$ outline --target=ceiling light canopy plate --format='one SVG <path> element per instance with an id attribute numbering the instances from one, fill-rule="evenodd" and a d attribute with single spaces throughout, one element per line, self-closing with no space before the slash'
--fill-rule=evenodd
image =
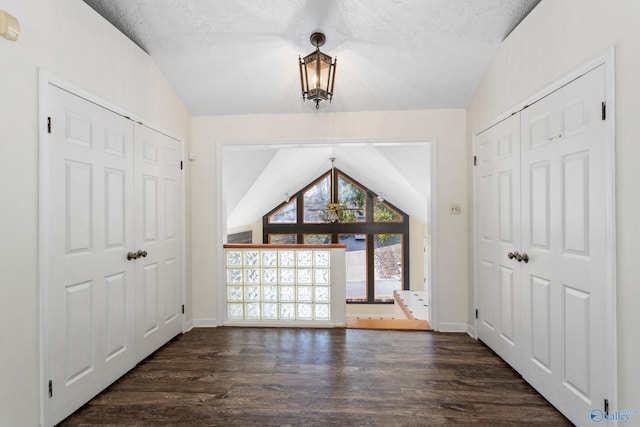
<path id="1" fill-rule="evenodd" d="M 314 32 L 310 37 L 310 41 L 312 45 L 316 46 L 318 48 L 324 45 L 326 41 L 326 38 L 324 34 L 320 32 Z"/>
<path id="2" fill-rule="evenodd" d="M 316 108 L 319 108 L 320 101 L 325 100 L 331 101 L 333 96 L 335 73 L 337 60 L 326 54 L 320 51 L 319 47 L 325 44 L 326 39 L 323 33 L 313 33 L 310 38 L 311 43 L 316 46 L 316 50 L 303 58 L 299 57 L 299 61 L 301 88 L 303 100 L 310 100 L 316 102 Z"/>

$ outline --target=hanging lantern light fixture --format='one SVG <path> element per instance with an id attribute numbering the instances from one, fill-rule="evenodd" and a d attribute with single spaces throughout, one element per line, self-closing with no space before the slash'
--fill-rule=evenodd
<path id="1" fill-rule="evenodd" d="M 300 76 L 302 93 L 303 100 L 310 100 L 315 101 L 317 110 L 321 100 L 332 100 L 337 59 L 333 60 L 331 56 L 325 54 L 320 51 L 319 47 L 324 45 L 326 39 L 323 33 L 316 32 L 311 35 L 310 40 L 313 45 L 316 46 L 316 50 L 303 58 L 299 57 Z"/>

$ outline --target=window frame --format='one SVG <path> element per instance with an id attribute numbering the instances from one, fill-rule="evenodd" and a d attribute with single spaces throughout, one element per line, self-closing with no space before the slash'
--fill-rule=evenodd
<path id="1" fill-rule="evenodd" d="M 304 235 L 311 234 L 326 234 L 331 236 L 331 243 L 339 243 L 339 236 L 346 234 L 363 234 L 367 236 L 366 242 L 367 272 L 367 300 L 346 300 L 350 304 L 393 304 L 393 298 L 386 300 L 375 300 L 375 286 L 374 239 L 376 234 L 402 234 L 402 290 L 409 290 L 409 250 L 410 246 L 409 225 L 409 215 L 404 212 L 386 200 L 381 202 L 398 213 L 403 221 L 399 222 L 374 222 L 374 204 L 377 196 L 364 185 L 338 169 L 334 169 L 335 176 L 330 181 L 330 185 L 334 182 L 338 182 L 338 177 L 342 176 L 365 192 L 366 200 L 364 209 L 365 213 L 365 222 L 324 222 L 314 223 L 304 222 L 304 194 L 312 187 L 322 180 L 331 175 L 332 171 L 328 171 L 303 188 L 290 198 L 297 198 L 297 221 L 293 223 L 270 223 L 270 216 L 279 211 L 285 205 L 290 202 L 283 202 L 263 216 L 263 243 L 268 244 L 270 234 L 295 234 L 297 244 L 303 244 Z M 334 192 L 338 194 L 338 188 Z"/>

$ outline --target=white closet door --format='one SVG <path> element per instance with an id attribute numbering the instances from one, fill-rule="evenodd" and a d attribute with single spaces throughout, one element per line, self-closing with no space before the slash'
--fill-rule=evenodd
<path id="1" fill-rule="evenodd" d="M 520 270 L 517 260 L 507 255 L 520 249 L 520 130 L 519 115 L 509 117 L 476 137 L 476 154 L 477 216 L 476 239 L 479 256 L 476 263 L 478 322 L 478 337 L 517 370 L 520 365 L 522 344 L 520 331 L 521 281 Z"/>
<path id="2" fill-rule="evenodd" d="M 606 127 L 601 117 L 601 103 L 605 100 L 604 85 L 604 67 L 601 66 L 525 109 L 522 113 L 522 251 L 528 253 L 529 263 L 523 264 L 524 322 L 524 377 L 575 424 L 590 424 L 589 413 L 594 408 L 602 408 L 607 393 L 608 373 L 606 334 L 608 329 L 606 312 L 608 305 L 606 280 L 605 155 Z"/>
<path id="3" fill-rule="evenodd" d="M 147 254 L 136 261 L 136 338 L 137 357 L 140 361 L 182 331 L 181 300 L 181 270 L 179 226 L 180 206 L 180 143 L 175 140 L 137 123 L 135 127 L 136 189 L 136 213 L 135 226 L 137 247 Z"/>
<path id="4" fill-rule="evenodd" d="M 51 134 L 47 141 L 48 162 L 45 196 L 47 231 L 43 238 L 48 261 L 45 281 L 47 285 L 45 306 L 47 355 L 46 366 L 50 381 L 51 397 L 47 400 L 49 421 L 55 424 L 67 416 L 135 365 L 134 330 L 134 262 L 127 260 L 127 252 L 134 249 L 133 222 L 134 214 L 133 197 L 133 127 L 131 121 L 56 87 L 50 86 L 48 107 L 51 118 Z"/>

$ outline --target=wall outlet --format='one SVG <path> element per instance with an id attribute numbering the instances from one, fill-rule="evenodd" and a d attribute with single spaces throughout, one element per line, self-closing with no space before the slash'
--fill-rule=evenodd
<path id="1" fill-rule="evenodd" d="M 461 214 L 461 204 L 459 203 L 450 203 L 449 208 L 449 214 L 453 215 L 457 215 Z"/>

